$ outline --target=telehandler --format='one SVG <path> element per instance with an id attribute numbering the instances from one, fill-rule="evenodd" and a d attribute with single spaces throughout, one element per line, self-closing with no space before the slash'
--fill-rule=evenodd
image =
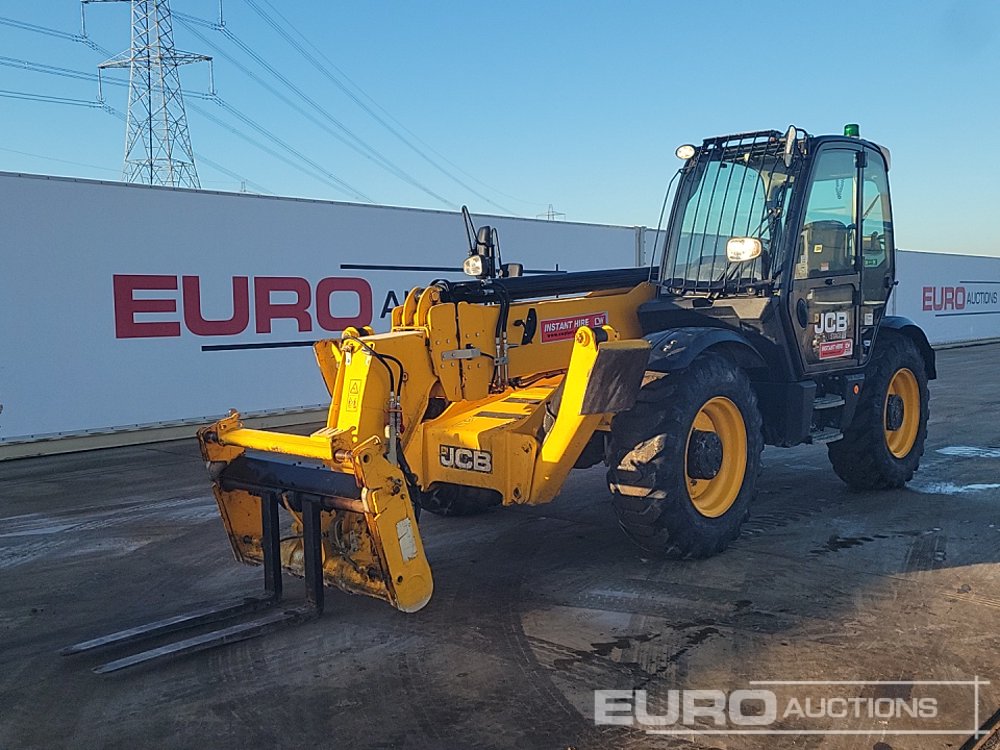
<path id="1" fill-rule="evenodd" d="M 833 469 L 850 487 L 867 490 L 900 487 L 913 476 L 923 452 L 928 414 L 928 379 L 936 377 L 934 352 L 915 323 L 885 313 L 895 281 L 895 251 L 888 180 L 889 152 L 847 127 L 843 136 L 813 136 L 795 128 L 716 137 L 676 149 L 682 163 L 658 267 L 524 276 L 517 264 L 501 264 L 496 231 L 485 225 L 476 232 L 466 211 L 471 247 L 463 269 L 475 279 L 414 288 L 393 312 L 390 333 L 348 328 L 339 339 L 315 343 L 316 362 L 332 398 L 326 426 L 308 436 L 247 429 L 236 412 L 197 433 L 220 512 L 238 561 L 264 565 L 265 596 L 179 616 L 71 647 L 69 653 L 150 637 L 277 604 L 281 598 L 282 569 L 305 579 L 307 603 L 103 665 L 102 671 L 250 637 L 276 625 L 322 612 L 324 584 L 382 599 L 405 613 L 425 607 L 434 589 L 417 522 L 420 509 L 443 515 L 473 515 L 494 506 L 549 503 L 558 494 L 571 468 L 606 463 L 611 500 L 623 531 L 648 553 L 678 558 L 703 558 L 720 552 L 738 535 L 753 499 L 764 445 L 826 444 Z M 291 519 L 283 531 L 281 510 Z"/>

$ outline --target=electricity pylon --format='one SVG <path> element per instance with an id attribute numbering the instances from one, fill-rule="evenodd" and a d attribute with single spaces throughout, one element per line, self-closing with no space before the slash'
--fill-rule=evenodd
<path id="1" fill-rule="evenodd" d="M 200 187 L 189 134 L 178 69 L 181 65 L 212 60 L 209 56 L 178 51 L 173 47 L 172 20 L 167 0 L 129 0 L 131 4 L 132 33 L 130 49 L 100 64 L 99 69 L 129 68 L 130 78 L 123 181 L 178 187 Z M 126 0 L 81 0 L 85 4 L 99 2 L 121 2 Z"/>

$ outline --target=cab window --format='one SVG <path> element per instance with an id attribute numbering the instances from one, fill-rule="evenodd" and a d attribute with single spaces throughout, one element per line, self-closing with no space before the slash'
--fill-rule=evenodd
<path id="1" fill-rule="evenodd" d="M 802 229 L 799 236 L 795 278 L 802 279 L 831 275 L 853 273 L 855 264 L 854 229 L 856 225 L 857 173 L 854 149 L 829 149 L 820 152 L 808 191 Z"/>
<path id="2" fill-rule="evenodd" d="M 886 294 L 885 275 L 889 270 L 890 251 L 892 247 L 892 224 L 887 175 L 882 156 L 869 150 L 862 189 L 862 206 L 861 241 L 863 265 L 862 289 L 865 302 L 876 303 L 884 302 Z"/>

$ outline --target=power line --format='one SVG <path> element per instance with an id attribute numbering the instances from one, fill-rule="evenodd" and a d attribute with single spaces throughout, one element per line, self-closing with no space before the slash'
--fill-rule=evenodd
<path id="1" fill-rule="evenodd" d="M 115 79 L 102 78 L 96 74 L 43 64 L 21 59 L 0 56 L 0 65 L 61 76 L 73 79 L 109 83 L 121 86 L 128 86 L 127 82 Z M 126 121 L 127 117 L 109 105 L 101 98 L 95 101 L 53 96 L 27 92 L 0 90 L 0 97 L 101 109 Z M 261 193 L 271 193 L 268 189 L 210 159 L 202 154 L 195 152 L 195 156 L 218 171 L 251 187 Z M 108 171 L 119 171 L 78 162 L 37 155 L 6 148 L 2 150 L 40 158 Z M 200 93 L 189 93 L 195 97 L 215 101 L 217 97 Z M 250 139 L 254 145 L 261 146 Z M 225 127 L 225 123 L 217 123 Z M 280 155 L 274 154 L 280 159 Z"/>
<path id="2" fill-rule="evenodd" d="M 232 178 L 240 181 L 242 185 L 249 185 L 254 188 L 257 192 L 264 194 L 270 194 L 270 191 L 259 184 L 237 173 L 230 170 L 200 153 L 195 152 L 195 156 L 201 161 Z M 105 104 L 102 108 L 103 111 L 124 121 L 126 120 L 126 116 L 122 113 L 110 105 Z"/>
<path id="3" fill-rule="evenodd" d="M 96 101 L 59 97 L 19 91 L 0 89 L 0 96 L 8 98 L 69 105 L 100 109 L 102 106 L 100 102 Z"/>
<path id="4" fill-rule="evenodd" d="M 224 26 L 181 13 L 175 13 L 176 18 L 192 33 L 232 62 L 256 82 L 275 94 L 275 89 L 263 83 L 261 79 L 243 66 L 238 64 L 194 29 L 195 25 L 213 28 L 238 47 L 287 89 L 308 105 L 342 134 L 335 136 L 350 148 L 405 182 L 418 189 L 450 208 L 457 208 L 457 204 L 445 198 L 429 188 L 397 165 L 355 133 L 285 76 L 241 39 Z M 287 97 L 276 94 L 284 101 L 301 113 L 303 109 L 290 103 Z M 323 128 L 329 132 L 334 133 L 327 128 Z"/>
<path id="5" fill-rule="evenodd" d="M 0 151 L 31 157 L 33 158 L 79 166 L 102 171 L 113 172 L 119 172 L 119 170 L 86 163 L 37 154 L 4 147 L 0 147 Z"/>
<path id="6" fill-rule="evenodd" d="M 349 194 L 367 202 L 374 202 L 365 195 L 357 192 L 351 187 L 293 148 L 279 139 L 268 131 L 247 118 L 249 124 L 265 136 L 307 163 L 315 169 L 318 174 L 309 171 L 229 124 L 211 114 L 202 108 L 192 104 L 191 109 L 217 125 L 286 164 L 315 179 L 322 181 L 339 190 L 346 190 Z M 212 164 L 218 169 L 249 184 L 257 184 L 213 162 L 207 162 Z M 211 99 L 238 116 L 243 117 L 235 108 L 230 108 L 224 101 L 217 97 Z M 124 120 L 124 115 L 105 103 L 102 109 Z M 196 154 L 200 159 L 204 159 L 202 155 Z"/>
<path id="7" fill-rule="evenodd" d="M 319 174 L 313 174 L 242 132 L 212 115 L 202 108 L 192 104 L 192 109 L 216 124 L 291 166 L 342 191 L 364 202 L 375 203 L 372 199 L 335 175 L 313 160 L 246 116 L 220 98 L 216 98 L 215 102 L 228 112 L 259 133 L 266 139 L 293 155 L 298 159 L 308 165 Z"/>
<path id="8" fill-rule="evenodd" d="M 188 96 L 213 101 L 234 117 L 258 133 L 268 141 L 308 165 L 308 169 L 290 160 L 273 149 L 193 104 L 189 107 L 210 121 L 284 163 L 357 199 L 372 203 L 372 199 L 294 148 L 244 113 L 216 95 L 193 92 L 186 92 Z M 217 25 L 185 14 L 173 13 L 175 17 L 191 32 L 263 87 L 347 145 L 351 145 L 342 137 L 279 91 L 213 44 L 190 26 L 195 24 L 214 29 Z M 89 73 L 12 58 L 0 57 L 0 64 L 82 80 L 105 82 L 124 87 L 126 82 Z M 0 16 L 0 24 L 83 44 L 104 55 L 111 56 L 110 51 L 85 36 Z M 115 111 L 101 99 L 92 101 L 54 97 L 26 92 L 0 92 L 0 96 L 102 109 L 109 112 Z M 255 184 L 213 162 L 219 171 L 251 184 Z M 432 193 L 441 202 L 448 204 L 446 199 Z M 200 160 L 206 160 L 203 154 L 195 154 Z"/>
<path id="9" fill-rule="evenodd" d="M 123 121 L 127 119 L 125 114 L 120 112 L 110 105 L 101 102 L 35 94 L 28 92 L 20 92 L 4 90 L 0 90 L 0 97 L 67 105 L 80 106 L 98 109 Z M 203 155 L 196 152 L 197 157 L 208 165 L 245 185 L 249 185 L 262 194 L 271 193 L 266 188 L 232 171 Z M 0 151 L 4 151 L 33 157 L 106 171 L 118 172 L 119 170 L 68 160 L 44 156 L 18 150 L 0 147 Z"/>
<path id="10" fill-rule="evenodd" d="M 270 84 L 208 39 L 189 24 L 183 14 L 176 14 L 183 25 L 204 44 L 213 49 L 217 56 L 224 59 L 279 99 L 335 138 L 350 146 L 340 133 L 332 129 L 328 125 Z M 280 141 L 279 138 L 251 118 L 217 96 L 211 98 L 258 132 L 267 133 L 269 140 Z M 350 195 L 368 202 L 374 201 L 338 177 L 333 177 L 345 185 Z M 196 18 L 198 25 L 213 27 L 212 23 Z M 320 168 L 322 173 L 331 174 L 328 170 Z M 292 149 L 295 154 L 301 157 L 301 153 Z"/>
<path id="11" fill-rule="evenodd" d="M 259 184 L 232 171 L 202 154 L 196 151 L 195 156 L 203 163 L 241 183 L 241 186 L 249 186 L 253 189 L 255 193 L 271 195 L 273 193 Z"/>
<path id="12" fill-rule="evenodd" d="M 514 214 L 514 212 L 474 189 L 443 167 L 417 146 L 357 95 L 346 85 L 268 14 L 253 0 L 243 0 L 249 7 L 287 42 L 306 60 L 371 117 L 436 169 L 476 196 L 507 213 Z M 275 11 L 290 28 L 292 26 L 283 15 Z"/>
<path id="13" fill-rule="evenodd" d="M 100 85 L 109 84 L 125 88 L 129 85 L 128 81 L 72 69 L 44 64 L 17 58 L 12 58 L 0 55 L 0 65 L 36 72 L 57 75 L 68 78 L 96 82 Z M 190 91 L 185 92 L 185 96 L 206 100 L 215 100 L 215 95 L 207 93 Z M 99 91 L 98 102 L 104 101 Z"/>
<path id="14" fill-rule="evenodd" d="M 275 135 L 243 113 L 217 96 L 198 92 L 189 92 L 188 96 L 213 101 L 268 139 L 306 162 L 316 170 L 317 174 L 307 170 L 228 124 L 211 115 L 203 109 L 192 104 L 190 108 L 224 129 L 234 134 L 277 159 L 309 176 L 362 201 L 373 203 L 372 199 L 282 141 Z M 0 64 L 74 79 L 111 83 L 120 86 L 128 86 L 127 82 L 90 73 L 0 55 Z M 7 92 L 6 97 L 71 104 L 109 109 L 101 97 L 96 101 L 66 99 L 22 92 Z M 80 42 L 83 37 L 29 24 L 30 30 Z M 257 185 L 251 181 L 215 163 L 211 162 L 221 172 L 237 177 L 244 183 Z M 203 155 L 195 153 L 198 158 L 207 161 Z M 108 52 L 101 47 L 102 54 Z"/>
<path id="15" fill-rule="evenodd" d="M 6 25 L 11 27 L 43 34 L 54 37 L 81 43 L 103 54 L 110 55 L 109 51 L 97 45 L 84 35 L 80 35 L 62 31 L 48 27 L 29 23 L 5 17 L 0 17 L 0 24 Z"/>
<path id="16" fill-rule="evenodd" d="M 375 108 L 433 154 L 462 174 L 483 187 L 508 199 L 527 205 L 538 205 L 541 201 L 526 200 L 509 194 L 483 181 L 475 175 L 465 170 L 424 140 L 395 117 L 372 97 L 340 68 L 314 43 L 299 30 L 295 26 L 270 0 L 261 0 L 293 33 L 337 74 L 332 73 L 327 69 L 320 70 L 349 96 L 357 102 L 355 95 L 347 89 L 340 79 L 355 90 Z M 461 185 L 471 190 L 463 183 L 456 180 Z M 317 67 L 317 62 L 309 61 Z M 367 110 L 359 101 L 359 106 Z M 322 64 L 318 64 L 318 68 L 323 68 Z M 289 40 L 297 49 L 296 45 Z"/>

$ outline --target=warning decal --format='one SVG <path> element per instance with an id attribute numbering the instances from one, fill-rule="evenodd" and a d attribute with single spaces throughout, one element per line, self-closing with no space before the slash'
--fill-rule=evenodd
<path id="1" fill-rule="evenodd" d="M 359 404 L 361 379 L 351 379 L 349 387 L 346 408 L 347 411 L 358 411 Z"/>
<path id="2" fill-rule="evenodd" d="M 853 355 L 853 339 L 843 339 L 840 340 L 824 342 L 819 345 L 819 357 L 821 360 L 828 359 L 851 356 Z"/>
<path id="3" fill-rule="evenodd" d="M 575 334 L 578 328 L 582 326 L 599 327 L 608 324 L 608 313 L 603 312 L 579 316 L 544 320 L 540 322 L 541 332 L 541 342 L 546 343 L 571 340 Z"/>

